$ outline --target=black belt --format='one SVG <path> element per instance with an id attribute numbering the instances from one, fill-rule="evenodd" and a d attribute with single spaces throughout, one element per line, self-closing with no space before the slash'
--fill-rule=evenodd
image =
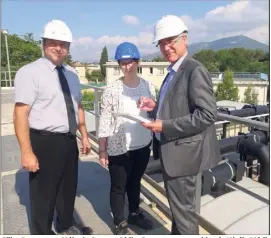
<path id="1" fill-rule="evenodd" d="M 76 135 L 74 135 L 70 132 L 65 133 L 59 132 L 53 132 L 45 130 L 39 130 L 32 128 L 30 128 L 30 131 L 37 134 L 45 136 L 63 136 L 72 137 L 76 137 Z"/>

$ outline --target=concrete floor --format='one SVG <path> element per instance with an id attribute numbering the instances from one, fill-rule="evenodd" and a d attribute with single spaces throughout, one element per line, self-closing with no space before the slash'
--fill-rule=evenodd
<path id="1" fill-rule="evenodd" d="M 29 207 L 28 184 L 28 173 L 21 168 L 20 163 L 20 156 L 19 147 L 14 132 L 12 120 L 13 109 L 12 96 L 8 94 L 2 94 L 1 115 L 1 184 L 2 188 L 1 199 L 1 234 L 17 235 L 29 234 Z M 102 167 L 95 156 L 90 156 L 86 157 L 80 157 L 79 168 L 79 176 L 78 187 L 74 215 L 78 222 L 93 228 L 95 234 L 112 234 L 111 228 L 113 224 L 112 219 L 109 201 L 110 178 L 107 170 Z M 145 231 L 132 226 L 131 229 L 135 234 L 169 234 L 169 225 L 165 222 L 148 206 L 144 203 L 140 204 L 145 213 L 154 223 L 154 228 L 150 231 Z M 125 213 L 127 216 L 127 205 Z"/>

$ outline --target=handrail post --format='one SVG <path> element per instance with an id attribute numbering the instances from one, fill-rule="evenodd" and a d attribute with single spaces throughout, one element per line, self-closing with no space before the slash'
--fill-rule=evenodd
<path id="1" fill-rule="evenodd" d="M 224 120 L 228 120 L 232 122 L 243 124 L 263 130 L 269 132 L 270 128 L 268 123 L 252 120 L 231 115 L 224 114 L 222 113 L 217 113 L 218 119 Z"/>

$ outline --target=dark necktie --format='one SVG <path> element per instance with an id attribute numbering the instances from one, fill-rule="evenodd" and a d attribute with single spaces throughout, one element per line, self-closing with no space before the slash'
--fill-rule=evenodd
<path id="1" fill-rule="evenodd" d="M 74 135 L 76 134 L 77 126 L 78 126 L 76 121 L 75 112 L 71 95 L 68 83 L 66 78 L 63 72 L 63 66 L 57 66 L 56 68 L 58 72 L 59 78 L 60 83 L 62 88 L 63 93 L 66 106 L 68 119 L 69 127 L 70 132 Z"/>

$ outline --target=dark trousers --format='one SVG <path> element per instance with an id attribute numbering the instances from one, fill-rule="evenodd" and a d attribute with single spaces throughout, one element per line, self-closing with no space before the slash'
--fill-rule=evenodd
<path id="1" fill-rule="evenodd" d="M 124 221 L 125 191 L 127 194 L 129 205 L 129 212 L 132 213 L 136 212 L 139 208 L 140 200 L 140 189 L 141 185 L 140 181 L 144 173 L 149 160 L 150 154 L 150 146 L 145 147 L 137 150 L 129 151 L 125 154 L 117 156 L 109 156 L 109 171 L 111 179 L 110 200 L 111 209 L 113 214 L 114 220 L 114 224 L 117 225 L 123 221 Z"/>
<path id="2" fill-rule="evenodd" d="M 171 235 L 198 235 L 199 233 L 198 221 L 196 213 L 196 176 L 187 176 L 183 177 L 171 178 L 164 173 L 164 179 L 167 196 L 172 214 L 172 226 Z"/>
<path id="3" fill-rule="evenodd" d="M 78 172 L 78 157 L 79 153 L 75 137 L 60 135 L 42 135 L 35 131 L 30 131 L 30 138 L 34 154 L 36 155 L 39 163 L 39 170 L 35 173 L 29 172 L 29 179 L 30 200 L 31 214 L 31 233 L 40 235 L 51 234 L 55 233 L 51 230 L 54 212 L 55 207 L 58 215 L 57 216 L 56 228 L 58 233 L 71 227 L 73 223 L 73 212 L 77 186 Z"/>

